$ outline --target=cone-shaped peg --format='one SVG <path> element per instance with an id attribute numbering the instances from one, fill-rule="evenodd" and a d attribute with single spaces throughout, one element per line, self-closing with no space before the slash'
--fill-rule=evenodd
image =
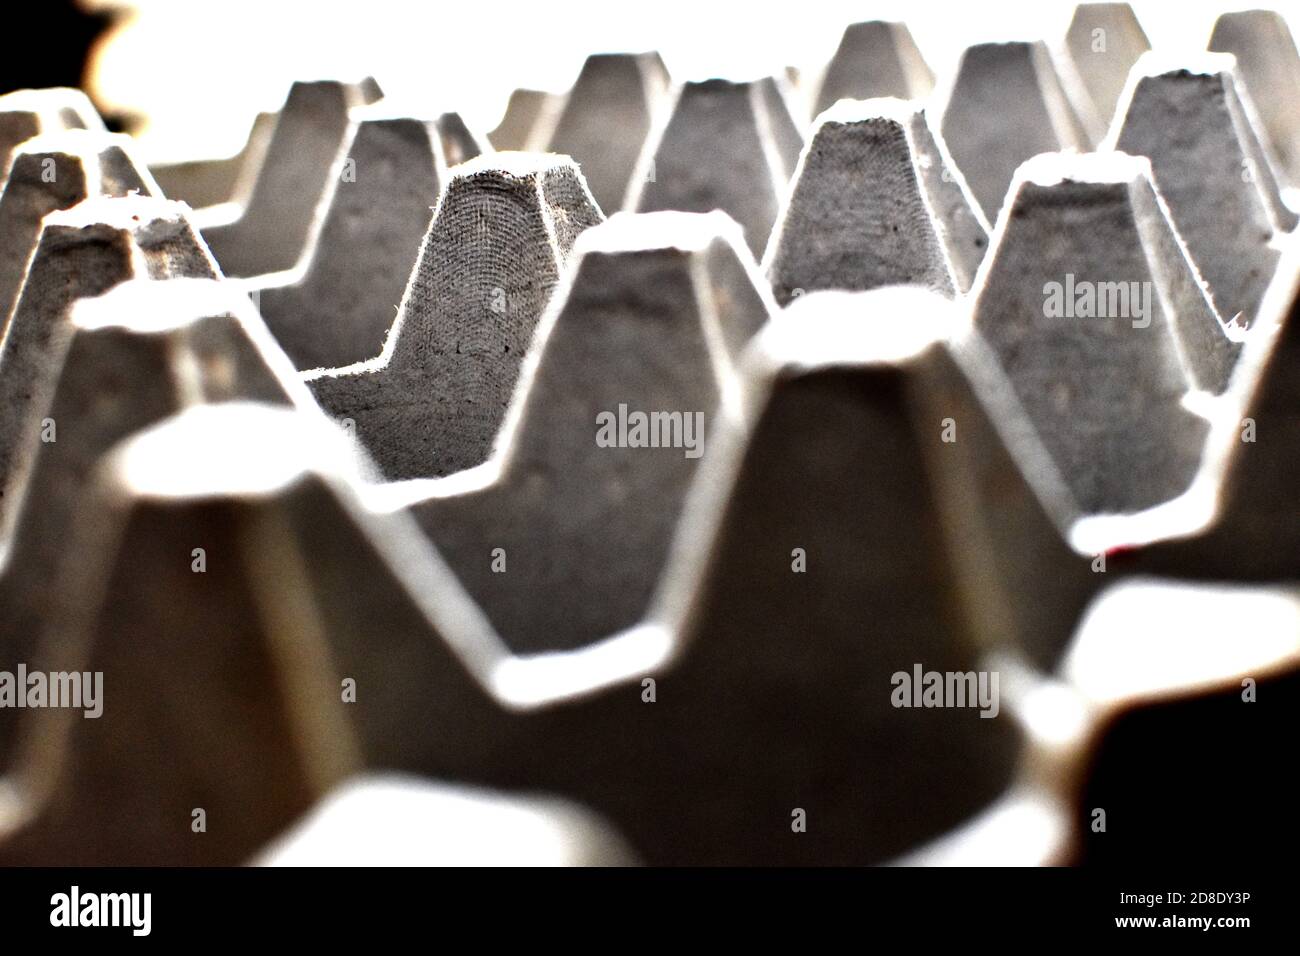
<path id="1" fill-rule="evenodd" d="M 90 199 L 74 207 L 48 215 L 20 297 L 0 347 L 0 486 L 3 490 L 0 527 L 7 530 L 15 519 L 16 503 L 22 500 L 35 447 L 57 436 L 57 422 L 48 418 L 49 405 L 71 334 L 70 308 L 77 299 L 97 295 L 130 278 L 213 277 L 216 273 L 212 258 L 185 218 L 187 208 L 181 204 L 138 196 Z"/>
<path id="2" fill-rule="evenodd" d="M 246 208 L 236 221 L 204 230 L 204 234 L 225 274 L 243 278 L 293 269 L 305 251 L 312 234 L 317 209 L 347 136 L 349 108 L 364 103 L 356 85 L 333 81 L 294 83 L 279 114 Z"/>
<path id="3" fill-rule="evenodd" d="M 70 129 L 79 129 L 103 133 L 105 129 L 101 118 L 87 96 L 79 90 L 64 88 L 48 88 L 17 91 L 0 96 L 0 186 L 5 180 L 13 151 L 21 143 L 31 138 Z"/>
<path id="4" fill-rule="evenodd" d="M 0 325 L 8 321 L 15 305 L 40 234 L 43 219 L 48 213 L 68 208 L 94 196 L 122 196 L 132 192 L 153 193 L 153 183 L 133 161 L 129 137 L 99 132 L 71 130 L 40 136 L 22 143 L 13 152 L 10 174 L 0 197 Z"/>
<path id="5" fill-rule="evenodd" d="M 989 221 L 996 219 L 1018 165 L 1036 154 L 1071 148 L 1086 149 L 1089 141 L 1067 97 L 1047 47 L 1041 42 L 1013 42 L 973 45 L 963 53 L 942 119 L 942 137 Z"/>
<path id="6" fill-rule="evenodd" d="M 1010 202 L 997 227 L 993 249 L 973 287 L 975 326 L 997 355 L 1018 398 L 1085 514 L 1139 511 L 1180 494 L 1190 485 L 1200 459 L 1209 424 L 1185 407 L 1182 399 L 1193 386 L 1220 392 L 1228 381 L 1239 348 L 1215 314 L 1156 196 L 1146 159 L 1108 153 L 1073 156 L 1050 154 L 1027 162 L 1017 173 Z"/>
<path id="7" fill-rule="evenodd" d="M 275 337 L 300 369 L 347 366 L 379 355 L 418 254 L 446 169 L 438 155 L 443 143 L 435 124 L 416 119 L 374 115 L 377 106 L 354 111 L 346 158 L 329 198 L 320 234 L 304 274 L 295 284 L 264 289 L 258 295 L 259 306 Z"/>
<path id="8" fill-rule="evenodd" d="M 1110 125 L 1133 63 L 1151 46 L 1129 3 L 1080 3 L 1076 8 L 1064 39 L 1070 66 L 1082 87 L 1082 102 L 1077 104 L 1081 118 L 1086 121 L 1092 141 L 1100 142 Z"/>
<path id="9" fill-rule="evenodd" d="M 498 450 L 499 474 L 485 489 L 431 498 L 413 506 L 418 518 L 510 648 L 517 654 L 576 649 L 635 625 L 644 616 L 661 573 L 689 483 L 709 449 L 709 436 L 726 393 L 734 403 L 733 363 L 746 342 L 768 320 L 769 310 L 736 224 L 722 214 L 619 214 L 580 236 L 564 282 L 544 318 Z"/>
<path id="10" fill-rule="evenodd" d="M 357 436 L 388 480 L 436 477 L 481 464 L 488 458 L 538 321 L 579 233 L 602 219 L 574 163 L 566 157 L 519 153 L 490 153 L 457 167 L 441 196 L 395 321 L 379 357 L 357 365 L 311 373 L 308 382 L 323 407 L 335 417 L 352 421 Z"/>
<path id="11" fill-rule="evenodd" d="M 1224 12 L 1217 20 L 1209 44 L 1209 50 L 1235 54 L 1241 78 L 1262 120 L 1267 139 L 1285 177 L 1291 185 L 1300 184 L 1300 123 L 1292 106 L 1300 93 L 1300 57 L 1293 37 L 1282 14 L 1273 10 Z"/>
<path id="12" fill-rule="evenodd" d="M 896 99 L 842 102 L 821 115 L 800 160 L 789 197 L 769 243 L 764 265 L 778 302 L 783 305 L 796 295 L 820 289 L 863 291 L 888 285 L 917 284 L 950 297 L 967 291 L 988 245 L 987 227 L 961 177 L 944 154 L 928 124 L 924 110 Z"/>
<path id="13" fill-rule="evenodd" d="M 803 142 L 782 90 L 775 79 L 769 78 L 741 84 L 722 80 L 684 83 L 675 92 L 666 125 L 648 142 L 629 190 L 628 208 L 641 212 L 672 210 L 693 212 L 724 211 L 739 223 L 756 258 L 762 255 Z"/>
<path id="14" fill-rule="evenodd" d="M 1251 122 L 1249 104 L 1239 96 L 1230 56 L 1203 53 L 1201 63 L 1190 66 L 1180 60 L 1177 65 L 1148 53 L 1134 66 L 1130 87 L 1108 144 L 1125 152 L 1150 158 L 1158 190 L 1170 209 L 1173 221 L 1209 287 L 1210 297 L 1223 319 L 1250 326 L 1280 255 L 1273 245 L 1277 232 L 1293 230 L 1298 217 L 1283 205 L 1270 162 L 1261 149 Z"/>
<path id="15" fill-rule="evenodd" d="M 517 89 L 511 94 L 504 114 L 499 124 L 487 136 L 493 148 L 500 151 L 539 151 L 545 148 L 545 140 L 549 140 L 549 129 L 562 106 L 563 97 L 541 91 L 526 89 Z"/>
<path id="16" fill-rule="evenodd" d="M 821 81 L 814 104 L 814 113 L 822 113 L 841 99 L 861 100 L 883 98 L 918 100 L 928 96 L 934 84 L 933 74 L 919 52 L 906 25 L 902 23 L 872 21 L 852 24 L 847 27 Z"/>
<path id="17" fill-rule="evenodd" d="M 55 441 L 37 443 L 25 502 L 17 502 L 15 528 L 3 545 L 0 579 L 0 657 L 10 661 L 32 661 L 43 622 L 52 617 L 63 596 L 50 588 L 79 526 L 97 460 L 123 439 L 194 403 L 244 399 L 311 406 L 310 397 L 254 312 L 248 298 L 224 283 L 203 279 L 177 279 L 166 282 L 138 279 L 122 283 L 100 297 L 82 300 L 73 308 L 71 340 L 61 360 L 47 418 L 57 429 Z M 0 723 L 0 765 L 5 764 L 14 723 Z"/>
<path id="18" fill-rule="evenodd" d="M 566 100 L 547 147 L 550 152 L 570 155 L 578 164 L 597 203 L 607 215 L 622 208 L 637 161 L 668 86 L 668 75 L 657 53 L 634 54 L 601 54 L 589 56 Z"/>

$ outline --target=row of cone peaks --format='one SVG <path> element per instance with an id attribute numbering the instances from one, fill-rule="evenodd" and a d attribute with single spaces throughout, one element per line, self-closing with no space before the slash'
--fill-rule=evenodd
<path id="1" fill-rule="evenodd" d="M 1061 768 L 1106 744 L 1113 715 L 1294 668 L 1296 518 L 1288 484 L 1295 458 L 1296 255 L 1282 222 L 1269 232 L 1257 305 L 1243 321 L 1226 322 L 1153 157 L 1065 156 L 1024 166 L 984 255 L 975 244 L 987 224 L 919 111 L 894 103 L 833 109 L 806 146 L 762 268 L 741 215 L 672 213 L 603 216 L 579 165 L 566 158 L 491 154 L 449 165 L 439 124 L 387 121 L 384 131 L 426 158 L 432 220 L 404 227 L 419 251 L 393 269 L 389 245 L 350 245 L 347 188 L 372 182 L 364 162 L 308 220 L 309 266 L 275 285 L 220 277 L 221 242 L 252 250 L 252 214 L 278 224 L 282 200 L 199 234 L 121 142 L 92 132 L 55 151 L 18 149 L 0 206 L 6 270 L 20 262 L 0 356 L 6 565 L 0 583 L 6 658 L 104 673 L 110 691 L 135 701 L 91 721 L 32 711 L 0 743 L 15 791 L 0 856 L 14 862 L 243 862 L 334 785 L 362 768 L 392 769 L 480 786 L 553 792 L 599 811 L 641 858 L 656 862 L 877 862 L 924 848 L 947 832 L 1005 826 L 1003 812 L 1046 814 L 1054 823 L 1018 860 L 1070 859 L 1075 782 Z M 382 348 L 300 374 L 272 302 L 277 294 L 319 304 L 357 286 L 311 291 L 312 272 L 336 281 L 350 249 L 362 273 L 387 263 L 389 330 Z M 782 298 L 772 270 L 797 264 L 833 225 L 817 213 L 818 191 L 863 220 L 912 230 L 874 276 Z M 1020 680 L 1002 719 L 892 708 L 880 688 L 919 661 L 938 671 L 999 670 Z M 1111 322 L 1040 323 L 1044 284 L 1069 274 L 1153 285 L 1152 313 Z M 705 415 L 704 455 L 593 443 L 597 416 L 621 406 Z M 847 127 L 849 150 L 902 174 L 818 187 L 811 156 Z M 1173 677 L 1147 660 L 1168 647 L 1144 622 L 1178 614 L 1193 659 Z M 1038 718 L 1044 695 L 1077 716 L 1080 729 L 1063 748 Z M 1273 622 L 1221 647 L 1225 619 Z M 64 156 L 82 173 L 41 181 L 42 159 Z M 189 824 L 198 803 L 222 840 L 197 841 Z M 342 331 L 309 310 L 300 341 Z M 751 116 L 770 107 L 770 86 L 746 89 Z M 1247 130 L 1231 111 L 1219 130 L 1240 145 Z M 791 836 L 791 808 L 805 810 L 814 828 Z M 1266 211 L 1262 181 L 1237 179 Z M 851 201 L 887 182 L 902 192 Z M 1246 419 L 1268 440 L 1239 440 Z"/>

